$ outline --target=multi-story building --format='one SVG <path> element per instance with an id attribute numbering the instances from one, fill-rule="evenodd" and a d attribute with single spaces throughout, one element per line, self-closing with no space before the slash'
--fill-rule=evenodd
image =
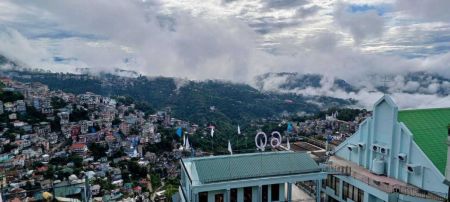
<path id="1" fill-rule="evenodd" d="M 46 134 L 51 132 L 51 128 L 50 123 L 46 122 L 41 122 L 38 124 L 33 125 L 33 131 L 39 135 L 39 136 L 43 136 L 46 135 Z"/>
<path id="2" fill-rule="evenodd" d="M 389 96 L 385 95 L 373 105 L 373 115 L 360 124 L 358 131 L 346 140 L 336 147 L 328 163 L 332 167 L 351 167 L 351 171 L 346 175 L 329 175 L 323 189 L 327 197 L 327 201 L 362 201 L 366 202 L 391 201 L 401 202 L 406 201 L 441 201 L 445 200 L 449 187 L 444 181 L 447 162 L 447 141 L 450 119 L 450 108 L 442 109 L 420 109 L 399 111 L 397 105 Z"/>
<path id="3" fill-rule="evenodd" d="M 186 158 L 181 160 L 181 179 L 177 201 L 208 202 L 220 201 L 227 202 L 254 202 L 283 201 L 302 201 L 300 194 L 294 194 L 293 189 L 296 189 L 294 193 L 299 193 L 298 188 L 295 184 L 299 182 L 311 181 L 314 187 L 320 187 L 321 180 L 325 179 L 326 175 L 319 167 L 313 159 L 307 153 L 293 152 L 265 152 L 257 153 L 219 156 Z M 320 201 L 321 197 L 316 196 L 321 192 L 317 192 L 315 197 L 306 201 Z"/>
<path id="4" fill-rule="evenodd" d="M 15 102 L 16 108 L 16 112 L 22 113 L 26 112 L 26 105 L 24 101 L 25 100 L 18 100 L 16 101 Z"/>
<path id="5" fill-rule="evenodd" d="M 0 114 L 3 114 L 4 112 L 3 103 L 4 102 L 0 101 Z"/>

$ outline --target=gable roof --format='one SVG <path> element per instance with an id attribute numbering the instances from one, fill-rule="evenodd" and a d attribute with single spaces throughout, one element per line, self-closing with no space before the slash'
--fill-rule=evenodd
<path id="1" fill-rule="evenodd" d="M 413 134 L 413 138 L 416 143 L 432 162 L 441 173 L 445 175 L 445 169 L 447 161 L 447 141 L 448 129 L 450 122 L 450 108 L 442 108 L 438 109 L 420 109 L 399 111 L 398 116 L 398 120 L 404 123 Z"/>
<path id="2" fill-rule="evenodd" d="M 210 157 L 185 159 L 188 161 L 192 161 L 196 169 L 198 176 L 198 180 L 203 184 L 226 181 L 268 177 L 284 175 L 292 175 L 313 172 L 319 172 L 320 170 L 317 164 L 307 153 L 291 152 L 265 152 L 263 153 L 258 153 L 234 155 L 222 156 L 216 156 Z"/>

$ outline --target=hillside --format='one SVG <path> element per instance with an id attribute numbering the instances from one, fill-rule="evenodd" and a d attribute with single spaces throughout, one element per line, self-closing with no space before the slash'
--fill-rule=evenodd
<path id="1" fill-rule="evenodd" d="M 140 76 L 135 78 L 118 76 L 110 74 L 102 74 L 94 76 L 85 74 L 80 75 L 55 73 L 11 71 L 3 71 L 4 74 L 23 82 L 40 82 L 48 85 L 50 89 L 61 90 L 77 94 L 91 92 L 107 96 L 128 96 L 137 101 L 147 103 L 154 109 L 162 109 L 166 107 L 171 107 L 173 112 L 176 117 L 200 123 L 223 121 L 233 123 L 262 118 L 279 117 L 286 114 L 313 113 L 331 107 L 351 105 L 351 101 L 321 96 L 305 96 L 286 93 L 264 93 L 248 85 L 219 81 L 207 81 L 197 82 L 164 77 L 156 77 L 152 78 Z"/>

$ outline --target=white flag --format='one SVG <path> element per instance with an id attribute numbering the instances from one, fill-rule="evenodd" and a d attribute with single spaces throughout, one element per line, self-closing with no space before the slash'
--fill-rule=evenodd
<path id="1" fill-rule="evenodd" d="M 211 127 L 211 137 L 215 136 L 214 135 L 214 127 Z"/>
<path id="2" fill-rule="evenodd" d="M 190 146 L 188 138 L 186 138 L 186 142 L 185 149 L 188 150 L 190 149 Z"/>
<path id="3" fill-rule="evenodd" d="M 261 148 L 261 151 L 265 151 L 265 147 L 262 147 L 266 145 L 263 145 L 262 139 L 259 140 L 261 141 L 259 141 L 261 146 L 260 150 Z"/>
<path id="4" fill-rule="evenodd" d="M 242 134 L 241 133 L 240 126 L 238 124 L 237 131 L 238 135 Z"/>
<path id="5" fill-rule="evenodd" d="M 289 138 L 287 138 L 287 150 L 290 150 L 290 147 Z"/>
<path id="6" fill-rule="evenodd" d="M 232 156 L 232 153 L 233 155 L 231 144 L 229 140 L 228 143 L 228 150 Z"/>

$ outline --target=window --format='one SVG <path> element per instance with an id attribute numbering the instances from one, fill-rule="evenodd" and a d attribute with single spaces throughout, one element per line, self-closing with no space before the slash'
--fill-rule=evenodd
<path id="1" fill-rule="evenodd" d="M 244 190 L 244 202 L 252 202 L 252 187 L 245 187 Z"/>
<path id="2" fill-rule="evenodd" d="M 281 185 L 277 184 L 272 184 L 271 187 L 271 201 L 279 201 L 279 192 L 280 194 L 279 190 L 280 188 L 279 186 Z"/>
<path id="3" fill-rule="evenodd" d="M 326 181 L 326 186 L 334 190 L 336 195 L 338 195 L 337 192 L 339 189 L 339 179 L 332 175 L 328 175 Z"/>
<path id="4" fill-rule="evenodd" d="M 262 188 L 262 202 L 268 202 L 268 185 L 263 185 Z"/>
<path id="5" fill-rule="evenodd" d="M 364 198 L 364 192 L 358 188 L 353 186 L 353 185 L 348 184 L 347 182 L 343 182 L 343 197 L 345 201 L 348 198 L 356 202 L 363 202 Z"/>
<path id="6" fill-rule="evenodd" d="M 230 202 L 237 202 L 237 197 L 238 199 L 237 195 L 238 191 L 237 193 L 237 189 L 233 188 L 235 189 L 231 189 L 230 192 Z"/>
<path id="7" fill-rule="evenodd" d="M 224 202 L 224 194 L 216 194 L 215 197 L 215 202 Z"/>
<path id="8" fill-rule="evenodd" d="M 199 202 L 208 202 L 208 193 L 206 192 L 200 192 L 199 195 Z"/>

